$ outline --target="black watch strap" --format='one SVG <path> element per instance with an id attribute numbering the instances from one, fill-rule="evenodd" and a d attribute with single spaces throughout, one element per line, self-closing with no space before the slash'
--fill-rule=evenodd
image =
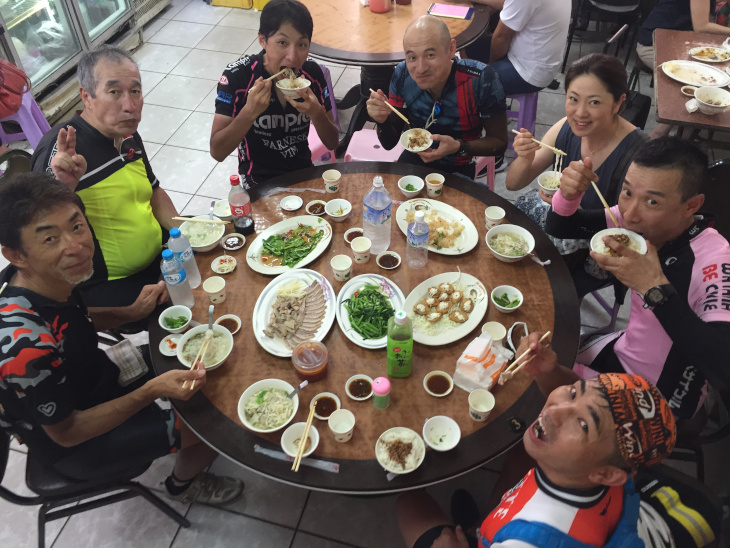
<path id="1" fill-rule="evenodd" d="M 654 308 L 662 305 L 668 301 L 673 296 L 677 294 L 675 289 L 670 283 L 653 287 L 646 292 L 643 297 L 644 303 L 644 308 Z"/>
<path id="2" fill-rule="evenodd" d="M 458 139 L 459 143 L 460 143 L 460 147 L 456 154 L 458 156 L 465 156 L 469 155 L 470 151 L 470 146 L 468 142 L 464 140 L 460 139 Z"/>

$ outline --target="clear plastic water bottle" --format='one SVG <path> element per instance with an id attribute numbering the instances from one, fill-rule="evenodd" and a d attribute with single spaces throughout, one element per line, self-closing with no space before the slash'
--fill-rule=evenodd
<path id="1" fill-rule="evenodd" d="M 375 256 L 387 250 L 390 244 L 391 232 L 391 221 L 392 199 L 388 191 L 384 188 L 382 177 L 376 176 L 373 181 L 373 185 L 370 191 L 363 199 L 363 235 L 371 240 L 371 254 Z"/>
<path id="2" fill-rule="evenodd" d="M 400 310 L 395 312 L 394 317 L 389 318 L 388 323 L 387 348 L 387 366 L 388 374 L 393 377 L 406 377 L 410 375 L 412 371 L 412 362 L 413 336 L 411 322 L 404 311 Z"/>
<path id="3" fill-rule="evenodd" d="M 169 232 L 168 248 L 174 252 L 175 256 L 183 264 L 188 282 L 191 288 L 197 288 L 201 283 L 201 277 L 196 260 L 195 261 L 193 250 L 186 236 L 184 236 L 178 228 L 172 228 Z"/>
<path id="4" fill-rule="evenodd" d="M 248 235 L 254 233 L 254 222 L 252 216 L 252 208 L 250 196 L 246 190 L 240 183 L 240 175 L 234 174 L 229 177 L 231 188 L 228 199 L 234 226 L 237 232 L 244 235 Z"/>
<path id="5" fill-rule="evenodd" d="M 424 220 L 424 211 L 417 211 L 413 222 L 409 223 L 407 233 L 406 261 L 411 268 L 416 269 L 422 268 L 427 264 L 428 256 L 429 225 Z"/>
<path id="6" fill-rule="evenodd" d="M 176 305 L 183 305 L 192 308 L 195 302 L 186 274 L 185 269 L 182 264 L 175 256 L 172 250 L 166 249 L 162 251 L 161 271 L 165 282 L 172 302 Z"/>

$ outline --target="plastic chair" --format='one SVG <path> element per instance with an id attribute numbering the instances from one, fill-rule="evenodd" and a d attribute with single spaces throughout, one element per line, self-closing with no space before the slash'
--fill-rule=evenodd
<path id="1" fill-rule="evenodd" d="M 7 161 L 7 166 L 4 172 L 0 172 L 0 184 L 3 180 L 7 180 L 20 173 L 31 172 L 31 154 L 23 150 L 10 150 L 0 156 L 0 166 Z"/>
<path id="2" fill-rule="evenodd" d="M 322 159 L 334 162 L 335 158 L 334 151 L 330 151 L 322 142 L 313 125 L 311 123 L 308 138 L 308 143 L 311 153 L 312 162 Z M 329 94 L 334 121 L 339 130 L 341 130 L 340 126 L 335 98 L 331 78 L 331 74 L 328 68 L 324 65 L 320 65 L 326 81 Z"/>
<path id="3" fill-rule="evenodd" d="M 5 143 L 26 139 L 34 149 L 37 146 L 44 134 L 50 130 L 50 126 L 42 112 L 35 101 L 30 92 L 23 93 L 22 104 L 18 112 L 4 118 L 0 119 L 0 140 Z M 2 122 L 14 121 L 20 125 L 22 131 L 15 133 L 6 133 Z"/>
<path id="4" fill-rule="evenodd" d="M 487 171 L 486 176 L 486 184 L 488 188 L 492 191 L 494 191 L 495 167 L 495 158 L 492 156 L 481 156 L 475 157 L 476 161 L 475 172 L 477 176 L 486 166 Z"/>
<path id="5" fill-rule="evenodd" d="M 538 92 L 533 93 L 510 95 L 506 97 L 513 102 L 518 102 L 519 106 L 519 111 L 511 110 L 506 111 L 508 118 L 517 118 L 517 129 L 526 128 L 531 134 L 535 135 L 536 113 L 537 115 Z M 513 150 L 513 144 L 511 140 L 508 145 L 510 150 Z"/>
<path id="6" fill-rule="evenodd" d="M 404 151 L 404 148 L 398 142 L 392 150 L 387 150 L 382 146 L 374 129 L 362 129 L 354 133 L 346 151 L 344 158 L 345 162 L 358 161 L 369 161 L 396 162 L 400 156 Z"/>
<path id="7" fill-rule="evenodd" d="M 593 291 L 590 293 L 609 316 L 609 323 L 602 327 L 582 334 L 579 339 L 579 346 L 581 346 L 591 337 L 597 335 L 615 333 L 615 327 L 620 309 L 625 299 L 627 291 L 626 287 L 616 281 L 613 285 L 614 289 L 614 301 L 613 306 L 600 295 L 599 290 Z"/>

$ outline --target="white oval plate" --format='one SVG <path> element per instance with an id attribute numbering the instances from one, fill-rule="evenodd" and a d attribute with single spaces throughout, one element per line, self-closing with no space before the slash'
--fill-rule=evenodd
<path id="1" fill-rule="evenodd" d="M 365 339 L 351 327 L 348 313 L 344 306 L 343 302 L 367 284 L 379 285 L 383 294 L 388 297 L 395 311 L 402 309 L 405 305 L 405 296 L 397 285 L 385 277 L 375 274 L 363 274 L 353 278 L 344 285 L 337 297 L 336 308 L 336 315 L 339 327 L 346 337 L 359 346 L 370 349 L 383 348 L 387 346 L 387 336 L 377 339 Z"/>
<path id="2" fill-rule="evenodd" d="M 328 221 L 320 217 L 307 215 L 294 217 L 280 222 L 273 225 L 257 236 L 255 240 L 250 244 L 246 259 L 247 263 L 253 270 L 262 274 L 274 276 L 303 267 L 311 263 L 323 253 L 330 243 L 332 235 L 332 228 Z M 260 258 L 264 240 L 276 234 L 283 234 L 290 230 L 297 228 L 299 224 L 310 226 L 324 231 L 324 236 L 311 252 L 292 268 L 288 266 L 268 266 L 262 263 Z"/>
<path id="3" fill-rule="evenodd" d="M 684 84 L 696 86 L 724 87 L 730 84 L 730 74 L 724 72 L 718 68 L 694 61 L 677 60 L 673 60 L 662 63 L 662 70 L 666 75 L 674 80 Z"/>
<path id="4" fill-rule="evenodd" d="M 334 322 L 335 316 L 335 293 L 329 281 L 320 273 L 306 269 L 297 269 L 280 276 L 270 282 L 263 291 L 257 301 L 253 313 L 252 327 L 256 338 L 260 345 L 268 352 L 274 355 L 284 357 L 291 357 L 293 351 L 280 339 L 276 338 L 272 339 L 264 334 L 263 330 L 268 324 L 272 306 L 276 299 L 277 294 L 276 290 L 278 286 L 294 279 L 302 280 L 307 285 L 311 284 L 314 280 L 318 280 L 322 286 L 326 305 L 325 317 L 313 340 L 320 341 L 325 337 Z"/>
<path id="5" fill-rule="evenodd" d="M 691 57 L 701 62 L 712 63 L 718 63 L 730 61 L 730 52 L 722 48 L 707 46 L 691 48 L 688 53 Z M 708 56 L 698 56 L 698 53 L 702 52 L 704 49 Z M 714 54 L 720 57 L 719 59 L 712 59 L 708 57 L 713 54 Z"/>
<path id="6" fill-rule="evenodd" d="M 451 272 L 437 275 L 426 280 L 413 289 L 406 299 L 405 304 L 405 312 L 411 319 L 413 323 L 413 337 L 416 342 L 430 346 L 440 346 L 456 341 L 467 335 L 479 325 L 486 314 L 489 298 L 488 292 L 482 283 L 475 277 L 465 273 Z M 465 296 L 474 298 L 475 305 L 467 321 L 461 324 L 453 322 L 447 318 L 443 318 L 438 322 L 427 327 L 421 326 L 419 322 L 414 321 L 415 314 L 413 308 L 415 304 L 426 297 L 427 289 L 445 282 L 465 287 L 463 292 Z M 475 289 L 478 294 L 474 297 L 470 296 L 471 289 Z"/>
<path id="7" fill-rule="evenodd" d="M 171 349 L 168 342 L 173 342 L 176 346 L 183 334 L 170 334 L 163 338 L 159 346 L 160 353 L 165 356 L 172 357 L 176 357 L 176 349 Z"/>
<path id="8" fill-rule="evenodd" d="M 400 144 L 407 150 L 415 153 L 426 150 L 431 147 L 433 141 L 430 137 L 431 134 L 427 130 L 418 128 L 414 128 L 407 131 L 402 134 L 400 138 Z M 420 147 L 409 148 L 408 145 L 411 135 L 415 131 L 425 132 L 428 136 L 426 144 Z"/>
<path id="9" fill-rule="evenodd" d="M 380 464 L 384 468 L 388 471 L 395 474 L 405 474 L 416 470 L 422 463 L 425 457 L 425 444 L 422 437 L 413 430 L 405 427 L 394 427 L 383 432 L 376 442 L 375 452 L 376 458 Z M 417 462 L 414 468 L 403 469 L 399 467 L 393 466 L 387 461 L 381 460 L 377 447 L 383 437 L 390 433 L 405 436 L 412 440 L 413 445 L 413 449 L 417 454 Z"/>
<path id="10" fill-rule="evenodd" d="M 430 252 L 446 255 L 458 255 L 466 253 L 475 247 L 479 241 L 479 234 L 474 224 L 467 216 L 457 209 L 445 203 L 438 201 L 425 198 L 416 198 L 402 203 L 398 208 L 396 212 L 396 222 L 403 234 L 407 236 L 408 224 L 406 217 L 407 213 L 417 206 L 424 211 L 433 209 L 437 210 L 440 216 L 448 221 L 456 221 L 464 225 L 464 229 L 462 233 L 454 242 L 452 247 L 438 249 L 429 243 L 428 248 Z"/>
<path id="11" fill-rule="evenodd" d="M 294 195 L 290 195 L 283 198 L 280 202 L 282 209 L 289 211 L 294 211 L 298 209 L 302 206 L 303 202 L 302 198 Z"/>

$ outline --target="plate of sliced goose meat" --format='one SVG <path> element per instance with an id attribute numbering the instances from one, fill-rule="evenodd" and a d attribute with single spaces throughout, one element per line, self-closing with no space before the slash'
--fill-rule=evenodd
<path id="1" fill-rule="evenodd" d="M 261 346 L 268 352 L 276 356 L 290 357 L 297 344 L 307 341 L 321 341 L 329 331 L 335 319 L 335 293 L 329 281 L 320 273 L 306 269 L 297 269 L 281 275 L 270 282 L 263 291 L 254 308 L 252 325 L 255 337 Z"/>

